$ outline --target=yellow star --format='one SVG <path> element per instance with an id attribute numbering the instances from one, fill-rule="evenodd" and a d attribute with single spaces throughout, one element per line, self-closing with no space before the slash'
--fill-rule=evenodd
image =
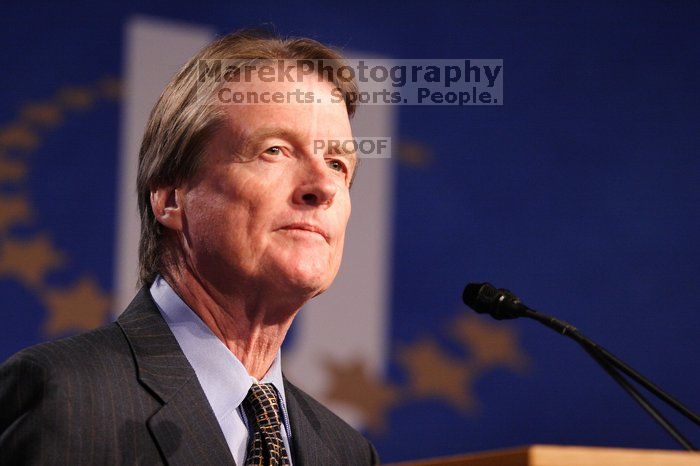
<path id="1" fill-rule="evenodd" d="M 18 181 L 26 176 L 27 168 L 22 162 L 7 159 L 0 155 L 0 181 Z M 0 208 L 0 218 L 4 214 L 2 206 Z"/>
<path id="2" fill-rule="evenodd" d="M 61 122 L 63 118 L 59 107 L 55 104 L 41 103 L 27 104 L 22 110 L 21 113 L 22 118 L 28 121 L 46 126 L 54 126 Z"/>
<path id="3" fill-rule="evenodd" d="M 496 366 L 503 366 L 520 371 L 526 369 L 530 363 L 529 358 L 518 346 L 518 341 L 515 329 L 503 323 L 492 324 L 483 319 L 465 313 L 457 318 L 451 327 L 451 334 L 463 345 L 469 349 L 476 363 L 480 368 Z"/>
<path id="4" fill-rule="evenodd" d="M 452 357 L 441 350 L 435 342 L 426 339 L 409 347 L 405 347 L 399 352 L 398 360 L 408 373 L 410 389 L 413 395 L 420 397 L 430 397 L 443 398 L 465 412 L 472 410 L 476 407 L 476 402 L 472 392 L 472 383 L 474 376 L 471 369 L 466 362 Z"/>
<path id="5" fill-rule="evenodd" d="M 15 124 L 0 129 L 0 145 L 4 146 L 11 149 L 32 150 L 38 146 L 39 142 L 39 136 L 26 125 Z"/>
<path id="6" fill-rule="evenodd" d="M 26 199 L 19 197 L 4 197 L 0 196 L 0 233 L 4 232 L 11 227 L 19 223 L 24 223 L 32 218 L 32 214 L 30 206 Z M 1 170 L 2 165 L 0 165 Z"/>
<path id="7" fill-rule="evenodd" d="M 113 77 L 107 77 L 98 82 L 98 87 L 102 96 L 108 99 L 113 100 L 118 100 L 121 95 L 121 83 L 117 78 Z"/>
<path id="8" fill-rule="evenodd" d="M 72 87 L 70 88 L 66 88 L 59 92 L 58 97 L 59 101 L 63 103 L 67 107 L 72 109 L 83 110 L 88 109 L 93 105 L 94 97 L 90 90 L 84 88 Z"/>
<path id="9" fill-rule="evenodd" d="M 42 284 L 44 276 L 50 271 L 58 267 L 63 261 L 63 255 L 55 250 L 46 236 L 40 236 L 26 241 L 18 240 L 6 240 L 0 249 L 0 276 L 5 275 L 14 276 L 30 288 L 36 288 Z"/>
<path id="10" fill-rule="evenodd" d="M 44 332 L 50 336 L 60 334 L 74 330 L 88 330 L 96 328 L 105 323 L 107 313 L 111 303 L 108 295 L 102 292 L 94 279 L 90 277 L 86 277 L 66 290 L 50 290 L 42 297 L 50 314 L 49 318 L 44 324 Z"/>
<path id="11" fill-rule="evenodd" d="M 399 147 L 399 157 L 400 161 L 408 165 L 418 168 L 424 167 L 430 164 L 434 158 L 432 150 L 424 144 L 416 141 L 411 141 L 405 140 L 400 142 Z"/>
<path id="12" fill-rule="evenodd" d="M 326 394 L 325 399 L 350 405 L 359 410 L 363 415 L 368 430 L 375 432 L 385 431 L 387 411 L 398 402 L 398 393 L 397 389 L 373 375 L 369 374 L 364 362 L 358 359 L 347 363 L 336 362 L 331 360 L 326 361 L 325 366 L 330 374 L 331 385 Z"/>

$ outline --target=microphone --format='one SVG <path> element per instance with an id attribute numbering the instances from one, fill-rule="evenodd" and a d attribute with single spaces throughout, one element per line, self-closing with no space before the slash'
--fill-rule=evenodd
<path id="1" fill-rule="evenodd" d="M 615 356 L 585 336 L 574 326 L 566 322 L 553 317 L 542 314 L 528 307 L 516 296 L 508 290 L 496 287 L 488 283 L 470 283 L 465 287 L 462 296 L 464 303 L 478 313 L 491 315 L 495 319 L 500 320 L 524 317 L 533 319 L 562 334 L 571 338 L 581 345 L 594 359 L 621 387 L 678 442 L 689 451 L 695 450 L 692 444 L 652 405 L 621 375 L 623 373 L 696 424 L 700 425 L 700 416 L 692 412 L 677 400 L 669 395 Z"/>
<path id="2" fill-rule="evenodd" d="M 507 289 L 498 289 L 489 283 L 470 283 L 465 287 L 462 297 L 464 303 L 478 313 L 491 315 L 494 319 L 501 320 L 523 317 L 531 318 L 540 322 L 558 332 L 571 337 L 583 344 L 589 343 L 597 347 L 594 343 L 585 337 L 571 324 L 553 317 L 541 314 L 529 308 L 517 297 Z"/>
<path id="3" fill-rule="evenodd" d="M 527 308 L 518 298 L 509 291 L 505 289 L 497 289 L 489 283 L 471 283 L 466 286 L 462 297 L 465 304 L 474 310 L 479 313 L 489 314 L 497 320 L 511 319 L 524 316 L 524 313 Z"/>

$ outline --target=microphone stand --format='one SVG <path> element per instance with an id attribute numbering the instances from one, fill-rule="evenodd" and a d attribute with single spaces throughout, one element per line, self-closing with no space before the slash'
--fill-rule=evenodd
<path id="1" fill-rule="evenodd" d="M 658 398 L 666 403 L 696 424 L 700 426 L 700 417 L 694 413 L 643 376 L 609 352 L 585 336 L 574 326 L 564 321 L 537 312 L 523 305 L 524 309 L 520 309 L 520 315 L 537 321 L 565 336 L 571 338 L 581 345 L 608 374 L 658 423 L 680 444 L 688 451 L 696 451 L 695 447 L 645 398 L 622 376 L 621 372 L 640 384 Z"/>
<path id="2" fill-rule="evenodd" d="M 586 350 L 603 369 L 658 423 L 680 444 L 688 451 L 696 451 L 695 447 L 691 444 L 689 440 L 682 435 L 675 426 L 674 426 L 642 395 L 604 358 L 593 350 L 585 348 Z"/>

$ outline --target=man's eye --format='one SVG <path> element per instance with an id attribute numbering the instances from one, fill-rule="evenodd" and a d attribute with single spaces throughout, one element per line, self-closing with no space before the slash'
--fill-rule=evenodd
<path id="1" fill-rule="evenodd" d="M 336 159 L 331 159 L 327 161 L 328 166 L 332 169 L 338 171 L 345 171 L 345 165 L 340 161 Z"/>
<path id="2" fill-rule="evenodd" d="M 269 148 L 264 151 L 266 154 L 273 155 L 277 155 L 281 154 L 281 148 L 277 146 L 274 146 Z"/>

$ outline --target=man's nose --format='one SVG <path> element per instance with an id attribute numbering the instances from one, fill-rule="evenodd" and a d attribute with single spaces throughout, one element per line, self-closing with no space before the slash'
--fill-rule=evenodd
<path id="1" fill-rule="evenodd" d="M 303 204 L 313 206 L 331 205 L 338 189 L 337 183 L 334 179 L 331 170 L 324 159 L 320 158 L 315 158 L 300 166 L 301 172 L 299 176 L 300 181 L 294 193 L 294 202 L 298 204 Z"/>

